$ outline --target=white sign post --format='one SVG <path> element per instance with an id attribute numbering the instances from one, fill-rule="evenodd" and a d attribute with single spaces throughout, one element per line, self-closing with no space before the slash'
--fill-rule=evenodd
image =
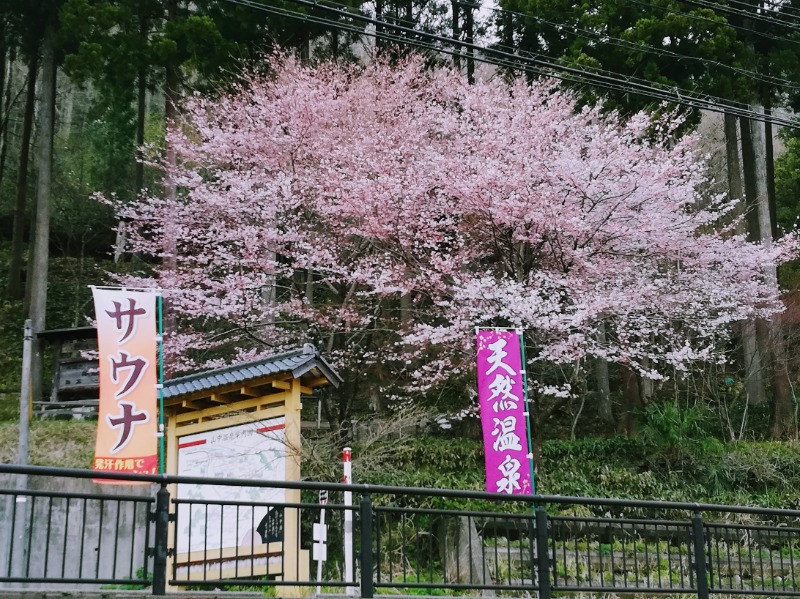
<path id="1" fill-rule="evenodd" d="M 345 561 L 344 566 L 345 578 L 345 582 L 350 583 L 354 583 L 353 552 L 353 524 L 352 501 L 352 491 L 344 491 L 344 555 Z M 352 469 L 351 465 L 352 451 L 350 447 L 343 448 L 343 465 L 344 473 L 343 482 L 346 484 L 352 484 Z M 357 593 L 354 586 L 347 586 L 347 594 L 353 596 Z"/>
<path id="2" fill-rule="evenodd" d="M 327 560 L 327 526 L 325 522 L 326 509 L 322 507 L 320 511 L 320 522 L 313 525 L 313 558 L 317 563 L 317 595 L 321 594 L 321 588 L 322 572 L 323 562 Z M 319 490 L 319 505 L 324 506 L 328 503 L 328 490 Z"/>

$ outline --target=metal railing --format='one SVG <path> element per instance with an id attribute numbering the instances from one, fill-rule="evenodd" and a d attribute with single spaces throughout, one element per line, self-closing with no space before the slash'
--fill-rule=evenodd
<path id="1" fill-rule="evenodd" d="M 0 489 L 3 517 L 0 523 L 0 582 L 44 582 L 149 585 L 149 561 L 144 557 L 151 538 L 151 527 L 148 522 L 153 502 L 151 498 L 132 495 L 64 492 L 58 491 Z M 121 535 L 120 530 L 126 530 L 128 534 Z"/>
<path id="2" fill-rule="evenodd" d="M 440 592 L 457 593 L 490 591 L 501 596 L 526 596 L 534 591 L 544 599 L 560 593 L 689 594 L 705 599 L 713 595 L 800 596 L 800 511 L 704 504 L 546 496 L 520 497 L 468 491 L 308 482 L 285 482 L 189 477 L 104 474 L 102 478 L 152 484 L 142 497 L 112 486 L 88 494 L 62 491 L 64 479 L 95 477 L 92 471 L 0 465 L 0 474 L 29 476 L 36 481 L 36 490 L 0 489 L 0 573 L 0 586 L 8 583 L 83 584 L 149 587 L 155 596 L 173 589 L 236 588 L 260 586 L 305 587 L 324 593 L 356 592 L 366 599 L 382 593 Z M 344 505 L 344 491 L 353 492 L 354 505 Z M 225 498 L 233 488 L 241 489 L 236 500 Z M 331 501 L 321 504 L 317 498 L 322 490 Z M 212 489 L 215 493 L 194 493 L 198 488 Z M 242 488 L 255 498 L 242 500 Z"/>

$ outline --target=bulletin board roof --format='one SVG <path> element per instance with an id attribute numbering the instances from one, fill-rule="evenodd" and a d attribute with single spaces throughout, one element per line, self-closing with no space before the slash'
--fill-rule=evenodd
<path id="1" fill-rule="evenodd" d="M 328 383 L 337 386 L 342 382 L 342 378 L 320 354 L 313 344 L 306 344 L 300 348 L 253 361 L 241 363 L 217 369 L 205 371 L 169 380 L 164 383 L 164 399 L 169 400 L 237 385 L 245 386 L 259 383 L 264 381 L 285 378 L 301 379 L 308 386 L 313 387 Z"/>

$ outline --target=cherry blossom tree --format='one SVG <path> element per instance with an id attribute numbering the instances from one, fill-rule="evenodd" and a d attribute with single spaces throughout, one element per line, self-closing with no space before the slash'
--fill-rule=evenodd
<path id="1" fill-rule="evenodd" d="M 180 316 L 181 332 L 170 344 L 183 369 L 197 366 L 223 348 L 227 361 L 251 357 L 306 340 L 316 342 L 343 370 L 350 384 L 329 409 L 336 420 L 348 420 L 356 397 L 372 396 L 383 402 L 410 392 L 417 397 L 455 380 L 471 381 L 475 326 L 524 328 L 531 386 L 539 407 L 570 395 L 572 378 L 591 356 L 622 364 L 651 379 L 661 379 L 701 361 L 719 361 L 734 322 L 779 311 L 778 290 L 765 279 L 764 270 L 795 250 L 794 238 L 765 249 L 735 234 L 733 205 L 724 198 L 701 193 L 709 183 L 693 136 L 676 139 L 677 116 L 654 121 L 642 114 L 627 120 L 589 108 L 577 110 L 572 96 L 551 82 L 467 82 L 449 70 L 427 70 L 414 58 L 393 66 L 378 62 L 365 67 L 306 66 L 281 57 L 267 76 L 249 75 L 234 92 L 218 98 L 196 97 L 185 103 L 183 123 L 170 134 L 180 160 L 172 175 L 181 191 L 176 203 L 152 196 L 122 211 L 136 229 L 131 241 L 137 252 L 161 258 L 167 214 L 178 237 L 174 270 L 155 266 L 156 282 L 169 293 Z"/>

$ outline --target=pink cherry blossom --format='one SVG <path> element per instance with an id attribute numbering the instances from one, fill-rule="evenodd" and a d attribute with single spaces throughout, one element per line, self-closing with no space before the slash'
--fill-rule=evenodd
<path id="1" fill-rule="evenodd" d="M 180 160 L 173 177 L 181 189 L 176 206 L 154 196 L 119 209 L 132 222 L 134 251 L 157 258 L 164 257 L 164 232 L 169 225 L 177 238 L 175 270 L 153 267 L 160 286 L 168 291 L 182 327 L 170 346 L 183 368 L 197 367 L 208 358 L 243 359 L 311 339 L 356 381 L 367 374 L 383 395 L 402 384 L 423 393 L 472 368 L 475 326 L 509 326 L 525 328 L 530 365 L 580 365 L 591 356 L 629 365 L 656 379 L 700 361 L 720 361 L 733 323 L 779 311 L 778 290 L 764 279 L 765 267 L 797 253 L 796 238 L 764 248 L 732 233 L 733 205 L 724 198 L 707 196 L 708 178 L 693 135 L 676 139 L 669 119 L 654 122 L 642 114 L 627 120 L 589 108 L 576 109 L 574 98 L 551 81 L 503 83 L 495 80 L 468 85 L 459 74 L 443 69 L 426 70 L 416 57 L 393 67 L 379 61 L 366 67 L 302 66 L 291 58 L 276 59 L 269 76 L 249 75 L 233 92 L 218 98 L 192 97 L 183 108 L 183 122 L 169 133 Z M 571 392 L 568 383 L 543 377 L 530 382 L 543 393 L 557 396 Z"/>

